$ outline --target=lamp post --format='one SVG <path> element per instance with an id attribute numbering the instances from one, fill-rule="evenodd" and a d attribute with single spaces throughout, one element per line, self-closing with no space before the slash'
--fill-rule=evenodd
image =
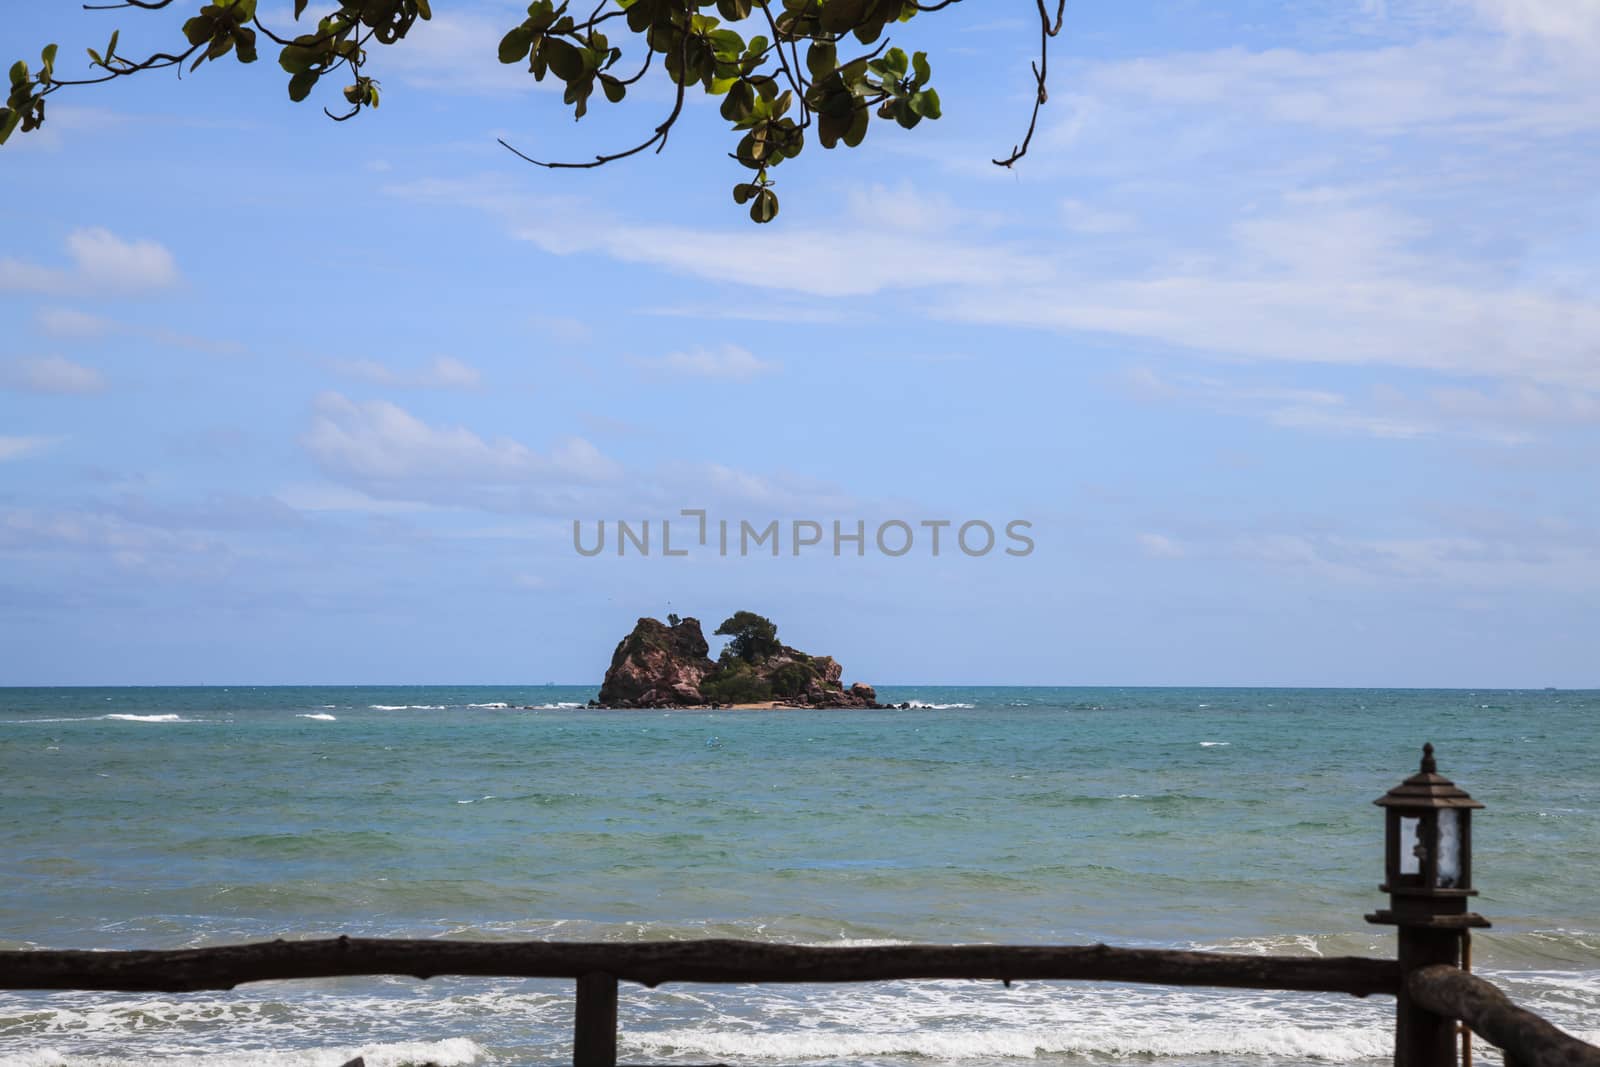
<path id="1" fill-rule="evenodd" d="M 1468 898 L 1478 894 L 1471 884 L 1471 812 L 1484 806 L 1437 772 L 1432 743 L 1424 745 L 1420 770 L 1373 803 L 1385 809 L 1385 882 L 1380 888 L 1390 895 L 1390 907 L 1365 916 L 1370 923 L 1398 926 L 1399 961 L 1403 975 L 1422 967 L 1438 964 L 1460 966 L 1463 941 L 1471 928 L 1491 925 L 1482 916 L 1467 911 Z M 1434 1015 L 1413 1004 L 1403 984 L 1398 998 L 1395 1057 L 1395 1067 L 1456 1067 L 1456 1021 Z"/>

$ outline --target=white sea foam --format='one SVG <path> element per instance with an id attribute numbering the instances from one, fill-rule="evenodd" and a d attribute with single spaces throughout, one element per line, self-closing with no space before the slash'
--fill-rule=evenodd
<path id="1" fill-rule="evenodd" d="M 584 707 L 584 704 L 580 702 L 556 702 L 530 706 L 538 710 L 561 710 L 580 709 Z"/>
<path id="2" fill-rule="evenodd" d="M 989 984 L 930 982 L 890 984 L 846 990 L 763 990 L 750 1005 L 730 1011 L 725 994 L 699 994 L 697 1004 L 662 1002 L 661 1027 L 629 1027 L 622 1042 L 643 1057 L 682 1056 L 694 1062 L 838 1061 L 910 1056 L 945 1062 L 1064 1056 L 1132 1058 L 1261 1057 L 1348 1061 L 1383 1060 L 1392 1054 L 1392 1020 L 1384 1008 L 1321 995 L 1279 995 L 1207 990 L 1185 991 L 1101 987 L 1086 990 L 1054 983 L 1021 983 L 1008 991 Z M 684 1025 L 672 1008 L 712 1014 L 703 1025 Z"/>
<path id="3" fill-rule="evenodd" d="M 946 710 L 953 709 L 972 709 L 975 705 L 971 703 L 930 703 L 913 700 L 908 702 L 912 709 Z"/>
<path id="4" fill-rule="evenodd" d="M 1380 1059 L 1392 1054 L 1392 1036 L 1387 1031 L 1358 1027 L 1315 1030 L 1291 1026 L 1237 1028 L 1224 1023 L 1175 1025 L 1148 1030 L 1111 1022 L 1105 1024 L 1073 1025 L 1027 1030 L 965 1028 L 943 1031 L 922 1029 L 881 1032 L 730 1032 L 692 1028 L 626 1035 L 624 1045 L 650 1053 L 708 1057 L 727 1062 L 860 1059 L 869 1057 L 916 1056 L 945 1062 L 1059 1055 L 1131 1057 L 1255 1056 L 1305 1058 L 1338 1061 Z"/>
<path id="5" fill-rule="evenodd" d="M 121 721 L 151 723 L 190 723 L 206 721 L 187 719 L 173 713 L 143 715 L 127 713 L 113 713 L 96 716 L 59 717 L 9 720 L 9 724 L 42 724 L 76 722 L 113 721 Z"/>
<path id="6" fill-rule="evenodd" d="M 452 1038 L 439 1041 L 411 1041 L 339 1047 L 293 1050 L 249 1050 L 196 1055 L 174 1055 L 157 1050 L 144 1055 L 86 1056 L 75 1052 L 68 1054 L 53 1048 L 41 1048 L 25 1053 L 0 1056 L 0 1067 L 145 1067 L 279 1067 L 337 1067 L 359 1056 L 371 1067 L 398 1067 L 405 1064 L 432 1062 L 444 1067 L 466 1067 L 486 1059 L 486 1050 L 469 1038 Z"/>
<path id="7" fill-rule="evenodd" d="M 1227 747 L 1231 745 L 1231 742 L 1221 741 L 1203 741 L 1199 743 L 1201 747 Z"/>
<path id="8" fill-rule="evenodd" d="M 506 709 L 511 706 L 505 702 L 489 702 L 487 703 L 471 703 L 465 706 L 470 708 L 487 709 Z"/>
<path id="9" fill-rule="evenodd" d="M 320 721 L 336 721 L 336 716 L 325 713 L 304 713 L 296 716 L 301 718 Z"/>
<path id="10" fill-rule="evenodd" d="M 374 704 L 369 706 L 370 710 L 394 711 L 405 710 L 444 710 L 444 705 L 384 705 Z"/>

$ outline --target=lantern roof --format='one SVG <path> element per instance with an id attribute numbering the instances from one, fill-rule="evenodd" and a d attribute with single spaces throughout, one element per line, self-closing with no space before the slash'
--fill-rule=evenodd
<path id="1" fill-rule="evenodd" d="M 1426 743 L 1418 772 L 1373 802 L 1378 806 L 1431 809 L 1479 809 L 1485 807 L 1437 771 L 1432 743 Z"/>

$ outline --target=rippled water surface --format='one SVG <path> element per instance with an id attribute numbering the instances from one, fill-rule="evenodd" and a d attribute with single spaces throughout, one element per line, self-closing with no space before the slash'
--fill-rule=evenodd
<path id="1" fill-rule="evenodd" d="M 874 712 L 599 712 L 578 708 L 593 690 L 559 687 L 0 689 L 0 947 L 170 947 L 328 934 L 625 940 L 722 936 L 821 944 L 907 941 L 1162 944 L 1278 953 L 1391 954 L 1392 935 L 1360 918 L 1379 904 L 1381 817 L 1370 801 L 1414 770 L 1421 741 L 1437 744 L 1441 769 L 1488 806 L 1475 821 L 1477 908 L 1496 922 L 1474 942 L 1478 966 L 1540 1012 L 1600 1039 L 1600 920 L 1593 897 L 1600 861 L 1600 692 L 1492 691 L 900 688 L 879 695 L 914 708 Z M 1392 1001 L 1304 995 L 1049 984 L 907 983 L 851 987 L 624 987 L 621 1054 L 632 1062 L 1005 1064 L 1019 1060 L 1249 1064 L 1386 1059 Z M 175 1062 L 337 1064 L 361 1051 L 370 1064 L 556 1063 L 570 1056 L 570 989 L 559 982 L 360 980 L 257 984 L 232 993 L 184 995 L 0 993 L 0 1062 L 15 1064 Z"/>

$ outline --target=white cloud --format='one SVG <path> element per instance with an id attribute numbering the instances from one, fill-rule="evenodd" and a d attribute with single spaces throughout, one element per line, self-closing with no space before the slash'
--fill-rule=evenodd
<path id="1" fill-rule="evenodd" d="M 475 368 L 453 357 L 440 356 L 434 359 L 425 367 L 413 370 L 396 370 L 383 363 L 370 359 L 333 361 L 332 368 L 337 374 L 376 385 L 407 388 L 447 389 L 475 389 L 481 386 L 481 373 Z"/>
<path id="2" fill-rule="evenodd" d="M 508 12 L 498 19 L 469 13 L 439 14 L 427 22 L 418 22 L 406 38 L 405 45 L 385 60 L 397 78 L 414 87 L 456 93 L 501 93 L 549 90 L 554 78 L 539 84 L 525 64 L 501 64 L 494 60 L 503 35 L 521 21 L 521 15 Z"/>
<path id="3" fill-rule="evenodd" d="M 383 500 L 347 487 L 332 485 L 289 485 L 274 495 L 278 501 L 298 511 L 315 512 L 351 512 L 377 514 L 399 514 L 423 512 L 432 510 L 429 505 L 420 502 Z"/>
<path id="4" fill-rule="evenodd" d="M 733 344 L 725 344 L 716 349 L 697 347 L 685 352 L 675 352 L 659 357 L 630 359 L 633 364 L 651 373 L 688 377 L 744 381 L 779 370 L 779 364 L 759 359 L 747 349 Z"/>
<path id="5" fill-rule="evenodd" d="M 1552 43 L 1562 48 L 1576 48 L 1591 51 L 1600 50 L 1600 4 L 1592 0 L 1473 0 L 1482 15 L 1511 35 L 1533 37 Z"/>
<path id="6" fill-rule="evenodd" d="M 397 405 L 383 401 L 355 402 L 335 392 L 319 396 L 310 427 L 300 442 L 329 475 L 353 479 L 369 493 L 382 486 L 387 490 L 376 495 L 390 497 L 407 486 L 514 487 L 552 483 L 588 484 L 616 479 L 620 469 L 587 441 L 575 438 L 562 442 L 547 456 L 505 436 L 486 439 L 466 428 L 433 426 Z"/>
<path id="7" fill-rule="evenodd" d="M 121 290 L 161 289 L 176 284 L 180 276 L 173 255 L 162 244 L 148 240 L 125 242 L 107 229 L 95 227 L 75 230 L 68 238 L 68 247 L 81 278 L 93 286 Z"/>
<path id="8" fill-rule="evenodd" d="M 155 291 L 176 285 L 181 277 L 171 252 L 159 243 L 151 240 L 126 241 L 101 226 L 75 229 L 65 241 L 74 267 L 70 270 L 47 267 L 11 258 L 0 259 L 0 288 L 49 293 L 74 293 L 90 295 L 130 294 Z"/>
<path id="9" fill-rule="evenodd" d="M 0 387 L 30 392 L 83 394 L 102 391 L 106 386 L 105 378 L 95 369 L 74 363 L 61 357 L 49 357 L 16 359 L 0 366 Z"/>
<path id="10" fill-rule="evenodd" d="M 848 193 L 848 206 L 853 216 L 864 225 L 885 229 L 927 232 L 948 230 L 967 217 L 967 212 L 959 209 L 948 195 L 921 190 L 905 180 L 892 188 L 880 183 L 864 186 L 852 186 Z"/>
<path id="11" fill-rule="evenodd" d="M 102 337 L 116 329 L 116 324 L 105 318 L 69 308 L 55 307 L 44 307 L 37 311 L 35 317 L 38 328 L 47 335 L 58 338 L 72 340 L 84 340 Z"/>
<path id="12" fill-rule="evenodd" d="M 1535 133 L 1555 135 L 1596 128 L 1600 119 L 1581 97 L 1600 80 L 1600 73 L 1567 66 L 1554 71 L 1538 57 L 1490 38 L 1452 37 L 1399 46 L 1315 52 L 1279 48 L 1260 51 L 1233 48 L 1201 53 L 1180 53 L 1096 65 L 1086 70 L 1080 92 L 1094 103 L 1089 122 L 1116 123 L 1124 113 L 1146 111 L 1140 121 L 1150 121 L 1149 109 L 1210 110 L 1210 123 L 1246 121 L 1390 135 L 1409 131 L 1433 137 L 1448 133 Z"/>
<path id="13" fill-rule="evenodd" d="M 548 315 L 533 315 L 529 320 L 537 333 L 543 337 L 548 337 L 569 344 L 580 344 L 587 343 L 593 339 L 593 331 L 589 324 L 579 319 L 568 316 Z"/>
<path id="14" fill-rule="evenodd" d="M 1154 558 L 1175 559 L 1186 555 L 1185 548 L 1181 543 L 1166 535 L 1150 532 L 1138 533 L 1136 540 L 1144 554 Z"/>
<path id="15" fill-rule="evenodd" d="M 1075 199 L 1067 199 L 1061 203 L 1062 218 L 1067 228 L 1075 232 L 1095 234 L 1126 232 L 1137 227 L 1137 220 L 1130 214 L 1099 208 Z"/>
<path id="16" fill-rule="evenodd" d="M 139 338 L 165 348 L 181 348 L 221 355 L 236 355 L 245 351 L 245 346 L 236 341 L 214 339 L 180 332 L 164 327 L 125 322 L 64 307 L 43 307 L 36 312 L 35 321 L 39 332 L 61 341 L 72 342 L 90 342 L 112 336 L 129 336 Z"/>
<path id="17" fill-rule="evenodd" d="M 1409 367 L 1456 374 L 1508 377 L 1587 388 L 1600 386 L 1600 303 L 1491 278 L 1472 264 L 1425 250 L 1430 229 L 1394 209 L 1309 211 L 1297 205 L 1282 214 L 1244 219 L 1232 228 L 1230 248 L 1191 264 L 1178 257 L 1114 277 L 1108 271 L 1068 276 L 1049 286 L 1017 286 L 960 292 L 940 306 L 937 313 L 965 321 L 1133 336 L 1192 350 L 1258 360 Z"/>
<path id="18" fill-rule="evenodd" d="M 586 201 L 526 198 L 499 181 L 430 180 L 390 187 L 389 192 L 412 199 L 473 206 L 506 219 L 511 235 L 556 255 L 596 253 L 623 262 L 655 266 L 690 277 L 813 296 L 862 296 L 888 291 L 950 286 L 998 286 L 1045 283 L 1053 274 L 1047 257 L 1004 242 L 978 242 L 950 236 L 885 228 L 820 228 L 793 234 L 758 230 L 747 222 L 740 228 L 710 230 L 700 227 L 630 223 L 611 218 Z M 871 247 L 872 255 L 862 256 L 861 248 Z"/>
<path id="19" fill-rule="evenodd" d="M 14 460 L 38 451 L 57 442 L 57 438 L 38 436 L 0 436 L 0 462 Z"/>

